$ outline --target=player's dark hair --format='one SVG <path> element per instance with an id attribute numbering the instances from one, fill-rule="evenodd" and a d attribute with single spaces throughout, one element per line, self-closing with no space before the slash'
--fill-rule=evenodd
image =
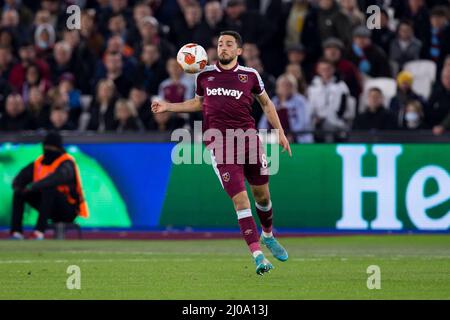
<path id="1" fill-rule="evenodd" d="M 220 34 L 220 36 L 222 36 L 226 35 L 234 37 L 237 43 L 238 48 L 242 48 L 243 43 L 241 35 L 237 32 L 229 30 L 230 31 L 222 31 Z"/>

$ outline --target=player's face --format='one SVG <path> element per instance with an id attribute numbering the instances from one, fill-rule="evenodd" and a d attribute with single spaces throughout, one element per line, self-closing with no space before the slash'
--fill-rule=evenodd
<path id="1" fill-rule="evenodd" d="M 238 47 L 236 40 L 234 37 L 228 35 L 224 35 L 219 38 L 217 51 L 218 51 L 219 62 L 224 65 L 228 65 L 229 63 L 233 62 L 238 58 L 236 57 L 242 54 L 242 49 Z"/>

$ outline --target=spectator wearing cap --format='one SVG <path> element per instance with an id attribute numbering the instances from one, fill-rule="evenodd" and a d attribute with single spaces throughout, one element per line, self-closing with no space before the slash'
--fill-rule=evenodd
<path id="1" fill-rule="evenodd" d="M 220 31 L 225 29 L 223 18 L 224 16 L 224 11 L 219 1 L 216 0 L 207 2 L 204 7 L 204 15 L 202 20 L 196 29 L 194 33 L 193 38 L 194 42 L 198 43 L 204 47 L 205 49 L 215 45 L 213 44 L 213 40 L 220 32 Z"/>
<path id="2" fill-rule="evenodd" d="M 449 121 L 442 121 L 447 118 L 447 120 L 450 113 L 450 67 L 447 67 L 442 70 L 439 83 L 435 85 L 428 101 L 427 107 L 425 110 L 425 116 L 428 126 L 437 126 L 446 127 Z"/>
<path id="3" fill-rule="evenodd" d="M 23 84 L 25 80 L 26 70 L 29 65 L 33 63 L 37 65 L 39 69 L 43 79 L 50 80 L 50 69 L 47 63 L 43 60 L 36 57 L 36 53 L 33 44 L 26 40 L 20 45 L 19 52 L 20 61 L 13 66 L 9 75 L 9 82 L 14 89 L 21 92 Z"/>
<path id="4" fill-rule="evenodd" d="M 394 115 L 385 107 L 383 103 L 384 97 L 382 91 L 378 88 L 374 87 L 369 89 L 367 99 L 365 111 L 357 116 L 354 121 L 353 126 L 353 130 L 392 130 L 397 128 L 396 121 Z"/>
<path id="5" fill-rule="evenodd" d="M 138 26 L 139 32 L 139 41 L 135 41 L 134 51 L 138 57 L 141 53 L 143 46 L 150 44 L 156 45 L 159 49 L 160 54 L 163 60 L 165 61 L 176 53 L 173 45 L 168 41 L 160 35 L 159 29 L 159 25 L 158 21 L 155 17 L 151 16 L 147 16 L 140 21 Z"/>
<path id="6" fill-rule="evenodd" d="M 397 28 L 397 34 L 396 38 L 392 42 L 390 48 L 389 55 L 390 59 L 397 63 L 398 69 L 402 71 L 404 64 L 412 60 L 417 60 L 420 58 L 420 54 L 422 46 L 422 43 L 414 36 L 412 23 L 408 21 L 401 21 Z"/>
<path id="7" fill-rule="evenodd" d="M 389 55 L 389 51 L 390 49 L 391 43 L 395 37 L 395 32 L 392 31 L 390 25 L 390 19 L 388 13 L 385 9 L 381 9 L 380 14 L 380 28 L 375 28 L 371 30 L 371 36 L 372 42 L 378 46 L 383 50 L 386 55 Z"/>
<path id="8" fill-rule="evenodd" d="M 157 95 L 158 91 L 159 85 L 163 80 L 167 78 L 167 74 L 165 64 L 160 54 L 158 46 L 151 44 L 147 44 L 143 46 L 142 51 L 140 55 L 140 60 L 138 64 L 136 69 L 136 73 L 134 78 L 136 82 L 144 86 L 147 92 L 152 96 Z"/>
<path id="9" fill-rule="evenodd" d="M 413 91 L 412 87 L 414 79 L 413 78 L 413 74 L 407 71 L 401 71 L 397 76 L 397 92 L 395 96 L 391 99 L 389 109 L 399 120 L 400 122 L 403 117 L 403 111 L 409 101 L 418 101 L 421 105 L 422 109 L 424 109 L 426 105 L 426 101 L 424 98 Z"/>
<path id="10" fill-rule="evenodd" d="M 32 118 L 28 110 L 26 110 L 23 100 L 20 94 L 16 93 L 12 93 L 6 98 L 5 112 L 0 118 L 0 131 L 14 131 L 31 130 L 35 128 Z"/>
<path id="11" fill-rule="evenodd" d="M 381 48 L 371 42 L 370 34 L 371 35 L 370 31 L 364 26 L 358 26 L 353 33 L 353 41 L 349 55 L 349 60 L 356 65 L 362 74 L 372 77 L 391 77 L 391 69 L 387 57 Z"/>
<path id="12" fill-rule="evenodd" d="M 56 36 L 54 28 L 51 24 L 46 23 L 38 25 L 34 33 L 34 42 L 35 46 L 36 54 L 39 58 L 45 59 L 47 60 L 51 54 L 55 43 Z"/>
<path id="13" fill-rule="evenodd" d="M 298 64 L 302 70 L 302 74 L 304 75 L 304 79 L 309 83 L 312 79 L 314 75 L 314 71 L 315 57 L 314 59 L 307 56 L 307 49 L 301 44 L 298 44 L 287 47 L 286 51 L 287 65 Z"/>
<path id="14" fill-rule="evenodd" d="M 437 63 L 437 79 L 439 79 L 439 76 L 442 69 L 445 58 L 450 52 L 450 26 L 448 17 L 449 13 L 448 7 L 442 6 L 435 6 L 432 10 L 430 14 L 430 23 L 431 27 L 429 35 L 424 44 L 423 57 L 427 59 L 431 59 Z"/>
<path id="15" fill-rule="evenodd" d="M 323 57 L 327 60 L 332 62 L 336 68 L 336 72 L 340 79 L 344 81 L 347 85 L 349 89 L 352 96 L 358 99 L 362 91 L 362 81 L 360 73 L 358 69 L 353 63 L 343 57 L 344 45 L 342 41 L 336 38 L 330 38 L 323 42 Z"/>

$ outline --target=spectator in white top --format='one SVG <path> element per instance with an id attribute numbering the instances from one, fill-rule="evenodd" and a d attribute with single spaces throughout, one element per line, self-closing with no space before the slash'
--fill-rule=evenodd
<path id="1" fill-rule="evenodd" d="M 312 129 L 310 108 L 308 102 L 304 96 L 298 93 L 297 88 L 297 82 L 294 76 L 287 74 L 283 74 L 277 79 L 276 86 L 276 96 L 272 98 L 282 125 L 288 138 L 291 142 L 304 143 L 309 143 L 313 141 L 312 135 L 308 133 L 298 134 L 296 132 L 304 131 L 308 131 Z M 263 115 L 260 120 L 258 125 L 259 129 L 272 129 L 265 115 Z"/>
<path id="2" fill-rule="evenodd" d="M 317 65 L 317 76 L 313 79 L 312 83 L 308 89 L 308 97 L 311 105 L 313 120 L 316 129 L 329 131 L 342 130 L 346 130 L 350 128 L 353 119 L 355 115 L 355 101 L 350 95 L 350 91 L 346 84 L 335 76 L 335 68 L 333 64 L 327 60 L 321 58 Z"/>

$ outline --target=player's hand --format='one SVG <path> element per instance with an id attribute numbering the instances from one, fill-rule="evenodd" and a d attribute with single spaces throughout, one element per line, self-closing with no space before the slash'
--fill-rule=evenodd
<path id="1" fill-rule="evenodd" d="M 289 142 L 287 138 L 283 132 L 281 132 L 279 136 L 279 143 L 282 148 L 283 148 L 282 152 L 283 152 L 287 151 L 290 157 L 292 157 L 292 153 Z"/>
<path id="2" fill-rule="evenodd" d="M 159 113 L 168 112 L 169 110 L 169 105 L 167 102 L 161 101 L 153 101 L 151 105 L 151 109 L 153 113 Z"/>

